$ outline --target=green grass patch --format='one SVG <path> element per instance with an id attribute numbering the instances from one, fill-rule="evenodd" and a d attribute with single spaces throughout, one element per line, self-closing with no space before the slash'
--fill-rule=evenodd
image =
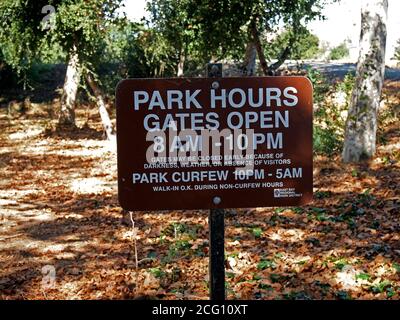
<path id="1" fill-rule="evenodd" d="M 355 276 L 356 279 L 369 281 L 371 278 L 371 276 L 369 274 L 365 273 L 360 273 Z"/>
<path id="2" fill-rule="evenodd" d="M 276 267 L 276 263 L 272 260 L 267 259 L 263 259 L 258 263 L 257 268 L 257 269 L 262 270 L 269 269 L 267 268 L 275 269 Z"/>
<path id="3" fill-rule="evenodd" d="M 370 287 L 370 290 L 374 293 L 382 293 L 386 291 L 387 291 L 387 289 L 391 288 L 392 283 L 388 280 L 384 280 Z"/>
<path id="4" fill-rule="evenodd" d="M 149 271 L 153 276 L 157 278 L 161 278 L 165 276 L 167 274 L 159 268 L 150 268 Z"/>

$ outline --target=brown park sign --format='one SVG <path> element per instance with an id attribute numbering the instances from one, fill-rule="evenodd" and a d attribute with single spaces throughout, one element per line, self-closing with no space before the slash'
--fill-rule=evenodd
<path id="1" fill-rule="evenodd" d="M 190 78 L 168 79 L 131 79 L 121 81 L 116 90 L 118 169 L 118 189 L 120 205 L 127 210 L 201 209 L 305 205 L 312 199 L 313 185 L 312 122 L 312 85 L 306 77 L 248 77 L 244 78 Z"/>

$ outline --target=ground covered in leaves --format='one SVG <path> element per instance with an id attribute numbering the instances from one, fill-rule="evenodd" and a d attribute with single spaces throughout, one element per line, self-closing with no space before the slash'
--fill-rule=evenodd
<path id="1" fill-rule="evenodd" d="M 113 146 L 104 141 L 99 117 L 95 109 L 81 106 L 78 111 L 78 129 L 72 131 L 55 130 L 55 119 L 51 120 L 53 105 L 36 105 L 19 117 L 9 118 L 5 109 L 0 110 L 0 299 L 132 299 L 143 297 L 158 299 L 208 299 L 208 213 L 202 211 L 135 212 L 132 217 L 122 211 L 117 202 L 116 169 L 116 156 Z M 400 159 L 399 118 L 381 127 L 378 154 L 371 162 L 358 165 L 342 165 L 338 156 L 331 157 L 316 156 L 314 166 L 314 200 L 311 205 L 300 208 L 258 208 L 229 211 L 226 218 L 226 285 L 229 299 L 400 299 L 400 204 L 399 199 Z M 398 84 L 386 86 L 386 93 L 398 104 Z"/>

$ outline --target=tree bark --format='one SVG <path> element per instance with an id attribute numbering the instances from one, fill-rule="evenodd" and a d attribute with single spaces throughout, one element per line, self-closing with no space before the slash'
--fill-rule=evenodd
<path id="1" fill-rule="evenodd" d="M 255 19 L 253 19 L 250 24 L 250 29 L 252 41 L 253 41 L 257 52 L 261 67 L 263 71 L 264 75 L 269 75 L 268 63 L 267 63 L 263 49 L 257 28 Z"/>
<path id="2" fill-rule="evenodd" d="M 75 126 L 75 106 L 76 100 L 80 79 L 79 62 L 79 58 L 76 45 L 74 44 L 71 50 L 65 78 L 61 100 L 61 108 L 59 118 L 59 124 L 62 125 Z"/>
<path id="3" fill-rule="evenodd" d="M 275 72 L 286 60 L 289 56 L 291 52 L 291 46 L 292 46 L 294 41 L 290 41 L 287 47 L 283 50 L 279 56 L 277 61 L 269 66 L 269 68 L 268 66 L 269 72 Z"/>
<path id="4" fill-rule="evenodd" d="M 346 123 L 344 147 L 342 156 L 344 162 L 357 162 L 371 158 L 375 154 L 376 148 L 377 116 L 381 95 L 384 78 L 385 64 L 386 27 L 388 4 L 388 0 L 367 0 L 361 12 L 360 53 L 357 66 L 356 75 L 356 82 L 353 91 L 348 116 Z"/>
<path id="5" fill-rule="evenodd" d="M 186 58 L 186 54 L 184 49 L 182 49 L 180 53 L 178 66 L 177 77 L 183 77 L 184 73 L 184 67 Z"/>
<path id="6" fill-rule="evenodd" d="M 89 85 L 95 96 L 97 103 L 104 130 L 106 134 L 108 140 L 114 142 L 115 140 L 115 134 L 106 106 L 103 93 L 96 83 L 92 77 L 88 74 L 86 77 L 87 82 Z"/>
<path id="7" fill-rule="evenodd" d="M 256 68 L 256 63 L 257 51 L 255 43 L 253 41 L 249 41 L 247 45 L 246 50 L 245 57 L 242 66 L 243 75 L 246 76 L 252 76 L 255 74 Z"/>

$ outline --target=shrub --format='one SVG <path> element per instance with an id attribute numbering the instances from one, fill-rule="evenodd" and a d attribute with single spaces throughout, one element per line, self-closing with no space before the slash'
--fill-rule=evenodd
<path id="1" fill-rule="evenodd" d="M 305 29 L 298 35 L 296 40 L 291 47 L 291 52 L 288 58 L 296 60 L 305 59 L 309 59 L 314 58 L 320 54 L 319 43 L 319 38 L 315 35 Z M 276 37 L 267 50 L 271 50 L 267 54 L 273 58 L 275 58 L 285 49 L 289 42 L 289 40 L 292 35 L 293 30 L 285 30 Z"/>
<path id="2" fill-rule="evenodd" d="M 312 83 L 313 87 L 314 95 L 313 99 L 315 104 L 319 105 L 325 100 L 330 88 L 329 80 L 316 69 L 311 68 L 307 68 L 307 76 L 310 80 Z"/>
<path id="3" fill-rule="evenodd" d="M 315 154 L 324 155 L 330 157 L 336 154 L 341 150 L 342 142 L 341 137 L 337 134 L 333 128 L 324 128 L 315 124 L 313 134 L 313 146 Z"/>
<path id="4" fill-rule="evenodd" d="M 349 56 L 349 50 L 345 42 L 344 42 L 339 45 L 333 48 L 328 56 L 328 59 L 331 60 L 338 60 Z"/>
<path id="5" fill-rule="evenodd" d="M 348 109 L 355 80 L 354 76 L 350 74 L 346 75 L 343 81 L 331 86 L 327 79 L 317 71 L 312 69 L 308 71 L 308 75 L 314 86 L 314 101 L 315 105 L 314 112 L 314 124 L 313 139 L 314 153 L 328 156 L 330 157 L 340 152 L 343 144 L 345 123 Z M 335 101 L 334 95 L 339 92 L 343 93 L 345 97 L 344 103 L 340 104 Z"/>

